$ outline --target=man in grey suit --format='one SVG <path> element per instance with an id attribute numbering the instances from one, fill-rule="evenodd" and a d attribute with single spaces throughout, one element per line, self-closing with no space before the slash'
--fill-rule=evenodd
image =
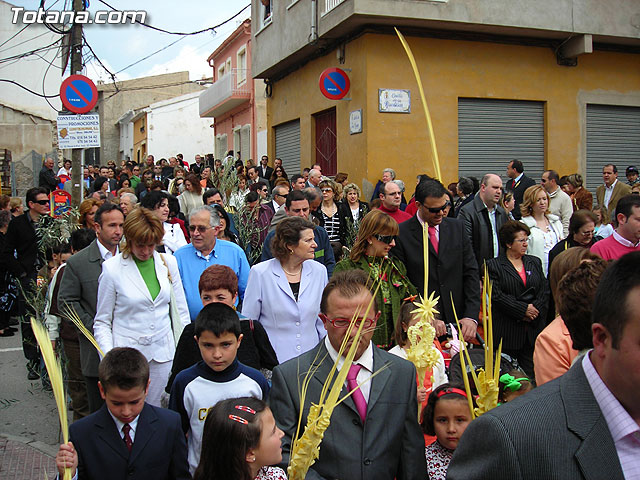
<path id="1" fill-rule="evenodd" d="M 371 339 L 379 313 L 374 305 L 365 317 L 366 309 L 372 299 L 368 275 L 359 269 L 335 274 L 324 289 L 319 310 L 328 335 L 313 349 L 274 368 L 269 402 L 277 424 L 285 433 L 283 440 L 283 466 L 288 464 L 292 440 L 295 435 L 301 409 L 302 432 L 306 423 L 310 405 L 318 402 L 321 390 L 334 363 L 338 358 L 338 351 L 345 335 L 354 336 L 355 332 L 348 332 L 348 323 L 359 309 L 364 333 L 360 339 L 350 372 L 361 387 L 335 408 L 321 444 L 319 457 L 306 475 L 307 480 L 331 479 L 352 480 L 425 480 L 426 472 L 423 438 L 417 420 L 416 371 L 411 363 L 377 348 L 372 344 Z M 308 371 L 311 375 L 304 404 L 300 403 L 300 385 Z M 341 398 L 349 392 L 345 385 L 342 389 Z"/>
<path id="2" fill-rule="evenodd" d="M 577 359 L 571 369 L 564 375 L 515 400 L 490 411 L 472 422 L 463 435 L 449 467 L 447 479 L 536 479 L 589 480 L 637 478 L 640 472 L 640 445 L 638 441 L 640 416 L 640 298 L 640 251 L 623 256 L 604 273 L 597 289 L 591 316 L 593 349 Z"/>
<path id="3" fill-rule="evenodd" d="M 103 261 L 120 253 L 118 248 L 123 232 L 124 214 L 119 206 L 108 202 L 98 209 L 95 216 L 95 226 L 97 237 L 89 246 L 72 256 L 66 264 L 58 295 L 58 305 L 64 312 L 65 304 L 74 309 L 87 329 L 93 333 L 93 323 L 96 311 L 98 280 L 101 273 Z M 79 334 L 80 357 L 82 373 L 85 378 L 90 413 L 97 411 L 103 403 L 98 388 L 98 370 L 99 358 L 96 349 L 83 335 Z"/>

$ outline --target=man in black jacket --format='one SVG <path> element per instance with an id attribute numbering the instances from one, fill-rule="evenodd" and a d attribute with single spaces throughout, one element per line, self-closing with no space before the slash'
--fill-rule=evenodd
<path id="1" fill-rule="evenodd" d="M 521 161 L 514 159 L 507 165 L 507 174 L 510 179 L 505 186 L 505 191 L 512 192 L 515 200 L 515 206 L 512 212 L 513 215 L 516 220 L 520 220 L 522 216 L 520 210 L 520 205 L 523 200 L 523 195 L 527 188 L 536 184 L 535 180 L 524 175 L 524 168 Z"/>
<path id="2" fill-rule="evenodd" d="M 39 174 L 39 187 L 44 188 L 47 194 L 54 190 L 58 188 L 59 179 L 53 171 L 54 163 L 53 158 L 47 157 L 43 163 L 43 166 Z"/>
<path id="3" fill-rule="evenodd" d="M 46 189 L 42 187 L 33 187 L 26 192 L 26 202 L 28 209 L 24 214 L 14 218 L 9 224 L 4 245 L 0 254 L 0 265 L 14 275 L 19 281 L 24 292 L 28 295 L 32 294 L 35 284 L 38 270 L 44 265 L 44 259 L 42 253 L 39 249 L 36 228 L 41 216 L 49 215 L 49 197 Z M 37 379 L 40 359 L 35 338 L 30 323 L 30 316 L 37 316 L 30 305 L 26 305 L 25 298 L 21 294 L 19 311 L 23 316 L 21 324 L 23 352 L 27 360 L 28 379 L 33 380 Z"/>
<path id="4" fill-rule="evenodd" d="M 464 222 L 466 234 L 471 239 L 473 250 L 481 277 L 484 270 L 484 261 L 498 256 L 499 250 L 498 232 L 508 219 L 507 213 L 498 203 L 502 193 L 502 179 L 496 174 L 486 174 L 482 179 L 480 189 L 471 202 L 462 207 L 459 216 Z"/>
<path id="5" fill-rule="evenodd" d="M 475 338 L 477 327 L 477 320 L 480 309 L 480 286 L 477 263 L 472 249 L 471 242 L 465 231 L 463 222 L 459 219 L 444 217 L 444 211 L 450 206 L 449 197 L 444 186 L 436 180 L 428 180 L 419 184 L 416 189 L 415 197 L 418 208 L 416 215 L 410 219 L 400 224 L 399 236 L 391 253 L 406 265 L 408 277 L 421 294 L 424 290 L 423 224 L 428 227 L 429 240 L 428 251 L 428 293 L 440 298 L 437 309 L 442 320 L 437 320 L 435 326 L 437 336 L 443 335 L 446 331 L 446 323 L 455 325 L 454 306 L 459 319 L 465 341 Z"/>

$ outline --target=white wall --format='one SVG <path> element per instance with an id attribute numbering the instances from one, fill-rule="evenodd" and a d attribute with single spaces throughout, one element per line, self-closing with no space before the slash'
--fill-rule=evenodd
<path id="1" fill-rule="evenodd" d="M 7 62 L 0 65 L 0 78 L 12 80 L 38 93 L 43 94 L 42 80 L 46 73 L 44 92 L 48 95 L 58 95 L 61 82 L 61 61 L 59 57 L 60 48 L 52 48 L 38 53 L 43 59 L 34 54 L 12 62 Z M 62 109 L 59 97 L 49 99 L 55 110 L 48 105 L 45 99 L 35 95 L 13 84 L 2 82 L 0 86 L 0 103 L 17 110 L 35 114 L 45 119 L 56 120 L 58 110 Z M 25 53 L 48 45 L 62 37 L 50 31 L 42 25 L 36 24 L 30 24 L 27 28 L 5 44 L 0 47 L 0 58 L 5 58 Z M 13 13 L 11 9 L 12 5 L 0 0 L 0 45 L 16 34 L 26 25 L 19 23 L 11 24 Z M 49 62 L 55 63 L 49 68 Z"/>
<path id="2" fill-rule="evenodd" d="M 195 92 L 168 100 L 151 104 L 148 108 L 149 112 L 147 116 L 148 140 L 148 152 L 154 155 L 157 160 L 161 158 L 167 158 L 181 152 L 187 162 L 192 163 L 196 154 L 214 153 L 214 130 L 209 126 L 213 123 L 211 118 L 199 118 L 199 98 L 200 92 Z"/>

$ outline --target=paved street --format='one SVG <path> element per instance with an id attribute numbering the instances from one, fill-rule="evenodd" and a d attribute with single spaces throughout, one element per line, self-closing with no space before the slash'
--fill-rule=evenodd
<path id="1" fill-rule="evenodd" d="M 43 478 L 52 478 L 55 474 L 55 466 L 53 458 L 57 449 L 59 434 L 58 416 L 52 393 L 43 390 L 40 381 L 27 381 L 24 357 L 22 352 L 19 333 L 13 337 L 0 339 L 0 370 L 2 374 L 0 382 L 0 479 L 5 480 L 43 480 Z"/>

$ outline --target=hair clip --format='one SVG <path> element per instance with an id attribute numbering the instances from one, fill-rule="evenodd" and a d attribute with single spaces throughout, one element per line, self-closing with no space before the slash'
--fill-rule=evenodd
<path id="1" fill-rule="evenodd" d="M 417 295 L 411 295 L 403 299 L 403 302 L 414 302 L 417 297 Z"/>
<path id="2" fill-rule="evenodd" d="M 254 415 L 256 414 L 256 411 L 252 409 L 249 407 L 241 405 L 237 405 L 233 408 L 247 412 Z"/>
<path id="3" fill-rule="evenodd" d="M 241 417 L 234 415 L 230 415 L 227 417 L 232 420 L 245 425 L 248 425 L 249 421 Z"/>
<path id="4" fill-rule="evenodd" d="M 445 388 L 436 394 L 436 398 L 439 398 L 445 395 L 452 394 L 457 394 L 462 396 L 466 398 L 467 396 L 466 392 L 458 388 Z"/>
<path id="5" fill-rule="evenodd" d="M 522 383 L 521 382 L 525 381 L 529 382 L 530 380 L 526 377 L 515 378 L 515 377 L 509 374 L 504 374 L 499 378 L 499 382 L 504 386 L 504 390 L 508 391 L 513 392 L 520 390 Z"/>

